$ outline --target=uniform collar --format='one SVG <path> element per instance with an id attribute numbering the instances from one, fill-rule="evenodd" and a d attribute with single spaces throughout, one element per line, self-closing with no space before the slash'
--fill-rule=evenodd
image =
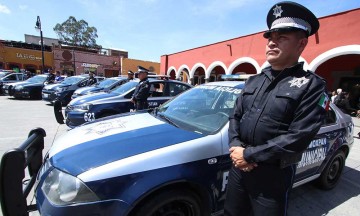
<path id="1" fill-rule="evenodd" d="M 303 66 L 304 62 L 298 62 L 298 63 L 291 67 L 287 68 L 286 67 L 283 71 L 282 70 L 278 76 L 283 75 L 285 73 L 292 71 L 298 71 L 299 69 L 303 69 Z M 272 76 L 273 77 L 271 73 L 271 66 L 264 68 L 262 72 L 263 73 L 271 80 L 272 80 Z"/>

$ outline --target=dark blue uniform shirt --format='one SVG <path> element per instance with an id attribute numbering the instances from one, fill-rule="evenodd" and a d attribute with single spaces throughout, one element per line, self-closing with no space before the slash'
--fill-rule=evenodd
<path id="1" fill-rule="evenodd" d="M 230 146 L 245 146 L 244 157 L 247 162 L 261 162 L 274 164 L 298 162 L 290 160 L 301 160 L 301 153 L 305 150 L 320 128 L 325 115 L 325 109 L 318 104 L 325 91 L 325 81 L 313 73 L 302 69 L 304 64 L 300 63 L 292 67 L 283 70 L 274 78 L 271 67 L 265 68 L 260 74 L 250 77 L 247 81 L 242 93 L 237 100 L 233 114 L 230 118 L 229 133 L 229 138 Z"/>
<path id="2" fill-rule="evenodd" d="M 132 98 L 136 101 L 147 101 L 147 99 L 149 96 L 150 88 L 150 84 L 148 80 L 146 79 L 144 80 L 139 82 L 139 84 L 137 85 Z"/>

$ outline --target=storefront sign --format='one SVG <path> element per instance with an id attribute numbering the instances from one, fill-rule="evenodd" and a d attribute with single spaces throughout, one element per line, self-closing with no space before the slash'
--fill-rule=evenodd
<path id="1" fill-rule="evenodd" d="M 101 65 L 96 64 L 82 63 L 82 67 L 91 68 L 97 68 Z"/>
<path id="2" fill-rule="evenodd" d="M 39 57 L 35 56 L 35 55 L 20 53 L 16 53 L 16 57 L 20 59 L 27 59 L 35 61 L 39 61 L 43 58 Z"/>

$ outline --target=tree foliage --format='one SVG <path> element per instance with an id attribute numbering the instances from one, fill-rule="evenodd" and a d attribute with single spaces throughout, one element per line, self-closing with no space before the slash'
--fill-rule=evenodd
<path id="1" fill-rule="evenodd" d="M 100 46 L 96 44 L 96 38 L 98 38 L 97 31 L 98 30 L 94 27 L 90 27 L 87 22 L 83 20 L 77 21 L 75 17 L 74 16 L 70 16 L 66 21 L 61 24 L 58 23 L 53 29 L 56 33 L 58 36 L 60 41 L 69 45 L 78 46 L 83 46 L 93 48 L 98 48 L 102 46 Z"/>

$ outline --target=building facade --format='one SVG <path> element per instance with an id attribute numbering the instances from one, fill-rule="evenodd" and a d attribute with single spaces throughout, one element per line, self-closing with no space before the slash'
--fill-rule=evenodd
<path id="1" fill-rule="evenodd" d="M 27 70 L 33 73 L 40 73 L 42 70 L 42 58 L 41 47 L 40 45 L 21 43 L 23 42 L 7 41 L 0 41 L 0 69 L 12 70 L 16 71 Z M 51 47 L 46 46 L 44 53 L 44 66 L 45 70 L 53 67 L 53 55 L 51 51 Z"/>
<path id="2" fill-rule="evenodd" d="M 187 50 L 172 54 L 161 56 L 161 64 L 160 69 L 162 73 L 169 75 L 173 78 L 180 79 L 195 84 L 219 80 L 222 74 L 241 74 L 239 73 L 253 74 L 260 73 L 262 69 L 269 65 L 265 58 L 265 48 L 267 40 L 263 38 L 263 32 L 256 33 Z M 309 41 L 307 47 L 300 58 L 304 63 L 304 69 L 313 71 L 327 80 L 327 89 L 331 90 L 340 87 L 347 91 L 351 86 L 360 82 L 360 8 L 319 18 L 320 28 L 316 35 L 309 37 Z"/>
<path id="3" fill-rule="evenodd" d="M 127 58 L 128 53 L 125 51 L 105 50 L 97 51 L 99 50 L 83 49 L 78 47 L 64 46 L 53 46 L 54 64 L 54 70 L 73 75 L 85 74 L 93 71 L 96 75 L 108 77 L 118 76 L 121 69 L 121 58 Z"/>

